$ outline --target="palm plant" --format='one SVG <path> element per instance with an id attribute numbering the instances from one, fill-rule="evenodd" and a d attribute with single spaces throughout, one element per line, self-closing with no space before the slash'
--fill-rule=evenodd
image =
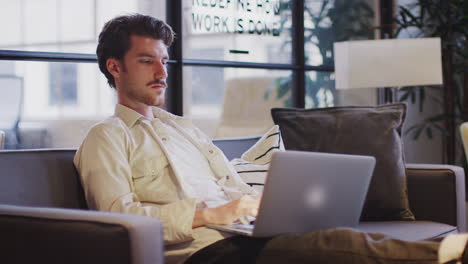
<path id="1" fill-rule="evenodd" d="M 312 54 L 312 50 L 318 50 L 320 58 L 312 58 L 316 61 L 322 61 L 318 64 L 333 67 L 333 43 L 337 41 L 342 41 L 354 39 L 372 39 L 374 36 L 372 28 L 374 17 L 374 12 L 371 5 L 372 1 L 366 0 L 306 0 L 304 7 L 304 36 L 306 55 L 305 61 L 310 63 L 311 59 L 308 54 Z M 306 102 L 313 107 L 326 106 L 334 105 L 333 95 L 335 91 L 333 83 L 330 79 L 330 72 L 317 71 L 312 79 L 308 73 L 305 77 L 305 86 Z M 285 102 L 285 106 L 291 106 L 291 96 L 292 74 L 288 76 L 279 78 L 267 90 L 265 94 L 265 99 L 267 99 L 276 91 L 276 99 L 281 99 Z M 291 12 L 280 12 L 283 15 L 280 29 L 292 32 L 289 24 Z M 282 1 L 280 5 L 280 11 L 290 10 L 289 1 Z M 288 46 L 291 42 L 291 34 L 288 39 L 283 43 L 283 48 Z M 325 93 L 322 91 L 329 91 Z"/>
<path id="2" fill-rule="evenodd" d="M 404 32 L 411 37 L 440 37 L 442 42 L 442 54 L 443 76 L 444 83 L 442 91 L 442 98 L 434 96 L 430 97 L 427 89 L 434 89 L 434 87 L 406 87 L 402 89 L 400 101 L 408 101 L 412 103 L 419 101 L 419 110 L 424 112 L 424 105 L 427 99 L 443 106 L 443 113 L 428 118 L 421 123 L 412 126 L 405 132 L 412 134 L 414 139 L 418 139 L 424 130 L 430 139 L 433 135 L 433 130 L 441 132 L 444 137 L 445 157 L 446 162 L 453 164 L 458 160 L 456 156 L 456 146 L 461 144 L 457 138 L 457 128 L 461 122 L 468 121 L 468 0 L 452 0 L 448 1 L 436 0 L 418 0 L 411 4 L 400 6 L 398 14 L 395 19 L 396 27 L 395 37 Z"/>

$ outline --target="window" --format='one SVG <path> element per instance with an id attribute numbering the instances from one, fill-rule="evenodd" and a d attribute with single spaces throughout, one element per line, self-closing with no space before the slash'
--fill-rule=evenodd
<path id="1" fill-rule="evenodd" d="M 72 105 L 77 104 L 77 65 L 73 64 L 59 63 L 55 63 L 53 64 L 49 64 L 49 105 Z"/>
<path id="2" fill-rule="evenodd" d="M 305 0 L 304 7 L 304 42 L 305 58 L 306 64 L 317 66 L 322 65 L 333 66 L 333 43 L 337 41 L 342 41 L 356 39 L 373 39 L 374 35 L 373 26 L 377 24 L 374 10 L 375 0 L 369 0 L 326 1 L 319 0 Z"/>
<path id="3" fill-rule="evenodd" d="M 0 60 L 0 75 L 13 75 L 23 79 L 24 90 L 22 124 L 38 122 L 47 127 L 52 123 L 66 121 L 81 122 L 85 120 L 88 125 L 113 113 L 116 97 L 114 90 L 108 87 L 94 60 L 97 36 L 105 22 L 116 15 L 137 12 L 151 15 L 168 21 L 179 36 L 171 50 L 171 58 L 169 70 L 168 110 L 176 114 L 190 116 L 209 136 L 220 137 L 261 133 L 258 127 L 270 125 L 258 120 L 269 118 L 269 109 L 276 106 L 319 107 L 346 104 L 366 103 L 377 96 L 363 96 L 336 91 L 334 86 L 332 45 L 334 41 L 349 39 L 372 38 L 374 33 L 369 28 L 380 23 L 374 22 L 376 0 L 325 1 L 321 0 L 169 0 L 165 1 L 143 0 L 88 0 L 76 1 L 54 0 L 3 0 L 0 12 Z M 61 143 L 73 141 L 68 137 L 52 133 L 48 147 L 76 146 Z M 78 131 L 83 134 L 88 130 L 80 125 Z M 243 118 L 232 118 L 237 115 Z"/>
<path id="4" fill-rule="evenodd" d="M 224 86 L 224 68 L 206 67 L 194 67 L 188 69 L 192 71 L 186 73 L 186 76 L 190 76 L 191 81 L 184 84 L 186 91 L 191 84 L 194 87 L 191 100 L 195 104 L 200 104 L 207 103 L 215 101 L 221 101 L 223 94 L 221 89 L 217 89 L 215 88 Z M 196 55 L 200 57 L 213 57 L 222 56 L 224 50 L 217 48 L 211 49 L 196 49 Z"/>
<path id="5" fill-rule="evenodd" d="M 185 44 L 184 57 L 194 59 L 203 59 L 250 62 L 281 63 L 291 63 L 291 43 L 288 39 L 290 34 L 287 28 L 291 26 L 291 15 L 289 7 L 290 1 L 280 0 L 269 0 L 253 1 L 249 0 L 227 1 L 183 0 L 183 40 Z M 197 50 L 206 48 L 216 48 L 222 50 L 222 53 L 203 56 Z M 271 54 L 268 50 L 276 50 L 275 54 Z"/>
<path id="6" fill-rule="evenodd" d="M 205 131 L 214 137 L 252 135 L 261 133 L 259 126 L 244 121 L 244 126 L 235 133 L 220 133 L 219 128 L 225 126 L 225 118 L 226 104 L 237 100 L 239 111 L 236 125 L 241 128 L 241 119 L 247 120 L 258 112 L 262 112 L 262 119 L 270 119 L 269 109 L 274 106 L 323 107 L 345 104 L 369 104 L 368 97 L 353 96 L 349 101 L 346 97 L 349 93 L 335 91 L 333 69 L 333 42 L 343 40 L 373 38 L 374 32 L 370 29 L 374 23 L 374 0 L 327 1 L 317 0 L 293 1 L 282 0 L 258 1 L 219 1 L 183 0 L 181 13 L 173 9 L 175 20 L 182 18 L 181 25 L 183 54 L 172 59 L 183 61 L 183 83 L 179 83 L 183 100 L 183 109 L 178 113 L 190 116 L 206 127 Z M 269 94 L 278 100 L 277 104 L 268 105 L 265 100 Z M 237 89 L 237 99 L 227 98 L 234 95 L 228 89 Z M 250 104 L 258 106 L 262 111 L 246 106 Z M 303 12 L 303 18 L 297 16 L 297 12 Z M 252 112 L 248 114 L 240 112 L 248 109 Z M 266 132 L 269 122 L 262 127 Z M 230 126 L 232 131 L 236 130 L 234 126 Z M 247 86 L 247 92 L 241 90 Z M 263 97 L 257 97 L 263 92 Z M 375 96 L 370 102 L 375 101 Z"/>
<path id="7" fill-rule="evenodd" d="M 55 0 L 2 0 L 2 8 L 0 8 L 0 33 L 2 37 L 0 41 L 0 51 L 27 51 L 25 57 L 15 61 L 0 59 L 0 75 L 12 74 L 24 78 L 24 89 L 23 122 L 53 119 L 99 119 L 113 112 L 115 101 L 115 95 L 113 91 L 107 84 L 94 61 L 98 34 L 106 21 L 111 18 L 120 14 L 137 12 L 149 14 L 165 19 L 165 6 L 163 1 L 139 0 L 83 0 L 77 1 Z M 36 52 L 57 52 L 48 57 L 34 58 Z M 83 56 L 90 63 L 83 63 Z M 71 56 L 67 53 L 78 53 L 78 55 Z M 64 60 L 69 62 L 55 62 Z M 62 59 L 67 57 L 72 59 Z M 94 102 L 99 99 L 99 103 Z"/>
<path id="8" fill-rule="evenodd" d="M 15 61 L 13 62 L 8 62 L 8 68 L 15 70 L 9 74 L 23 79 L 23 94 L 22 99 L 23 103 L 22 120 L 23 124 L 30 122 L 45 122 L 49 120 L 67 120 L 100 119 L 113 113 L 114 105 L 116 101 L 114 90 L 108 86 L 106 80 L 99 70 L 97 64 L 93 63 L 75 63 L 28 61 Z M 1 65 L 8 61 L 0 61 Z"/>
<path id="9" fill-rule="evenodd" d="M 186 66 L 184 70 L 184 115 L 189 117 L 211 137 L 233 137 L 255 135 L 262 134 L 274 125 L 270 117 L 270 108 L 275 107 L 282 107 L 290 105 L 290 79 L 291 71 L 284 70 L 242 69 L 230 67 L 198 67 Z M 277 88 L 282 85 L 286 86 L 284 92 Z"/>

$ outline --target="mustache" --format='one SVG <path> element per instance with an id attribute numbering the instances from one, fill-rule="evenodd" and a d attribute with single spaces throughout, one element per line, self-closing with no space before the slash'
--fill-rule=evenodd
<path id="1" fill-rule="evenodd" d="M 147 86 L 149 86 L 157 84 L 162 85 L 166 88 L 167 86 L 167 84 L 165 80 L 157 79 L 159 80 L 150 81 L 152 82 L 147 83 Z"/>

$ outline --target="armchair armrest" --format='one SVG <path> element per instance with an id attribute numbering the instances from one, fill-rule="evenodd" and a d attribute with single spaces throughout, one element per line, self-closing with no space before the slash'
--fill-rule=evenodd
<path id="1" fill-rule="evenodd" d="M 3 263 L 132 263 L 137 264 L 164 263 L 162 225 L 158 220 L 147 217 L 125 214 L 80 210 L 0 205 L 0 243 L 2 247 L 0 255 Z"/>
<path id="2" fill-rule="evenodd" d="M 457 166 L 432 164 L 406 164 L 407 174 L 408 195 L 410 207 L 414 214 L 417 220 L 423 220 L 434 221 L 449 224 L 457 227 L 459 232 L 466 232 L 466 222 L 465 179 L 463 168 Z"/>

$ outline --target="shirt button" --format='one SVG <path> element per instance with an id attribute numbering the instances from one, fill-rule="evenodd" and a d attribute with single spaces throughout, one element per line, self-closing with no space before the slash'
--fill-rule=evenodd
<path id="1" fill-rule="evenodd" d="M 213 150 L 209 150 L 209 153 L 212 154 L 213 154 L 214 151 Z"/>
<path id="2" fill-rule="evenodd" d="M 165 137 L 163 137 L 162 140 L 165 141 L 168 139 Z"/>

